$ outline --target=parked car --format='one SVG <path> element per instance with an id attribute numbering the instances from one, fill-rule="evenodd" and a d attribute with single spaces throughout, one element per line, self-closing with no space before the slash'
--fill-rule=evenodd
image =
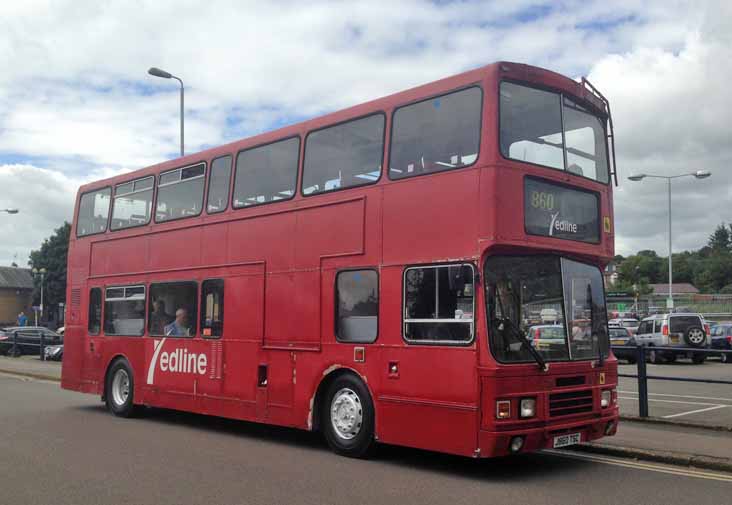
<path id="1" fill-rule="evenodd" d="M 711 329 L 711 349 L 729 350 L 732 351 L 732 322 L 726 322 L 714 325 Z M 732 355 L 728 354 L 720 354 L 721 361 L 725 363 L 732 363 Z"/>
<path id="2" fill-rule="evenodd" d="M 63 357 L 63 351 L 64 347 L 63 344 L 47 346 L 44 349 L 45 356 L 45 360 L 54 361 L 61 361 Z"/>
<path id="3" fill-rule="evenodd" d="M 632 318 L 617 318 L 615 319 L 611 319 L 608 323 L 609 326 L 621 326 L 627 328 L 632 335 L 636 334 L 640 322 L 638 319 Z"/>
<path id="4" fill-rule="evenodd" d="M 565 328 L 561 325 L 537 325 L 529 328 L 528 336 L 531 340 L 531 345 L 539 350 L 548 350 L 555 346 L 560 346 L 564 347 L 566 342 L 565 335 Z"/>
<path id="5" fill-rule="evenodd" d="M 40 347 L 41 335 L 44 335 L 44 345 L 57 345 L 63 343 L 63 337 L 45 327 L 27 326 L 22 327 L 8 327 L 0 329 L 0 353 L 5 354 L 12 353 L 14 340 L 13 333 L 17 331 L 17 346 L 15 350 L 15 355 L 28 354 L 40 354 Z"/>
<path id="6" fill-rule="evenodd" d="M 670 314 L 659 314 L 645 318 L 641 322 L 635 336 L 636 343 L 648 347 L 647 356 L 652 363 L 659 364 L 667 361 L 672 362 L 681 357 L 691 358 L 694 363 L 701 364 L 706 360 L 706 353 L 695 353 L 687 349 L 708 349 L 711 345 L 710 328 L 701 315 L 696 313 L 672 313 Z M 654 347 L 678 347 L 679 351 L 669 350 L 655 350 Z"/>
<path id="7" fill-rule="evenodd" d="M 628 363 L 633 364 L 637 362 L 637 357 L 636 342 L 634 337 L 631 333 L 628 328 L 622 326 L 612 325 L 609 328 L 609 332 L 610 344 L 613 346 L 626 346 L 629 348 L 625 349 L 613 348 L 613 353 L 618 359 L 622 359 L 628 361 Z"/>

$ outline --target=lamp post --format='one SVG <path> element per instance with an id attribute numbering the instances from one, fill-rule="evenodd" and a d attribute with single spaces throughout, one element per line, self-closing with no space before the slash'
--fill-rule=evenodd
<path id="1" fill-rule="evenodd" d="M 700 179 L 708 178 L 712 173 L 705 170 L 699 170 L 695 172 L 669 176 L 650 174 L 635 174 L 628 177 L 629 180 L 637 182 L 642 181 L 645 177 L 665 179 L 667 181 L 668 195 L 668 279 L 668 290 L 667 307 L 670 311 L 674 306 L 672 288 L 672 219 L 671 196 L 671 180 L 678 178 L 690 176 Z"/>
<path id="2" fill-rule="evenodd" d="M 180 85 L 180 145 L 181 157 L 184 157 L 184 86 L 181 79 L 167 72 L 156 67 L 152 67 L 147 71 L 150 75 L 162 78 L 168 79 L 172 78 L 178 81 Z"/>
<path id="3" fill-rule="evenodd" d="M 34 277 L 40 276 L 41 280 L 41 291 L 40 306 L 41 318 L 42 320 L 44 305 L 44 285 L 45 275 L 48 271 L 43 267 L 39 269 L 34 267 L 32 270 Z M 38 326 L 38 310 L 35 313 L 35 326 Z"/>

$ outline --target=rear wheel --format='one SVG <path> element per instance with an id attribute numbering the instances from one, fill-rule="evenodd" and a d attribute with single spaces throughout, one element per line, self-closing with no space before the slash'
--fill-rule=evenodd
<path id="1" fill-rule="evenodd" d="M 365 457 L 374 442 L 374 408 L 369 392 L 361 380 L 350 374 L 337 378 L 329 387 L 322 406 L 321 416 L 324 435 L 328 444 L 333 451 L 339 454 L 350 457 Z"/>
<path id="2" fill-rule="evenodd" d="M 692 360 L 694 364 L 703 364 L 706 360 L 706 355 L 702 354 L 695 354 L 692 356 Z"/>
<path id="3" fill-rule="evenodd" d="M 721 356 L 720 358 L 722 363 L 732 363 L 732 355 L 728 354 L 721 354 Z"/>
<path id="4" fill-rule="evenodd" d="M 119 359 L 112 364 L 107 374 L 105 389 L 105 399 L 108 410 L 115 415 L 121 417 L 131 417 L 135 411 L 135 406 L 133 402 L 134 392 L 134 379 L 131 367 L 126 359 Z"/>

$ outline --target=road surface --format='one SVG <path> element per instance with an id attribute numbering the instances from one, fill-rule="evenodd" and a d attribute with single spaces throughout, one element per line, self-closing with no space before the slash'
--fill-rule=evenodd
<path id="1" fill-rule="evenodd" d="M 397 447 L 382 447 L 372 460 L 350 460 L 330 453 L 316 434 L 154 409 L 139 419 L 119 419 L 108 414 L 96 397 L 60 390 L 57 383 L 0 375 L 0 503 L 13 504 L 262 504 L 479 504 L 483 503 L 610 504 L 728 504 L 732 493 L 732 476 L 588 455 L 577 458 L 560 453 L 543 453 L 496 460 L 475 460 Z"/>

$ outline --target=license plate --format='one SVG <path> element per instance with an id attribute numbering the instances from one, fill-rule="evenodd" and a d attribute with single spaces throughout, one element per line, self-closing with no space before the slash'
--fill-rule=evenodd
<path id="1" fill-rule="evenodd" d="M 625 342 L 622 340 L 611 340 L 611 344 L 614 345 L 624 345 Z"/>
<path id="2" fill-rule="evenodd" d="M 677 336 L 671 336 L 670 338 L 670 342 L 673 343 L 678 343 L 680 342 L 680 338 Z"/>
<path id="3" fill-rule="evenodd" d="M 559 448 L 581 443 L 581 433 L 573 433 L 554 437 L 553 442 L 553 448 Z"/>

